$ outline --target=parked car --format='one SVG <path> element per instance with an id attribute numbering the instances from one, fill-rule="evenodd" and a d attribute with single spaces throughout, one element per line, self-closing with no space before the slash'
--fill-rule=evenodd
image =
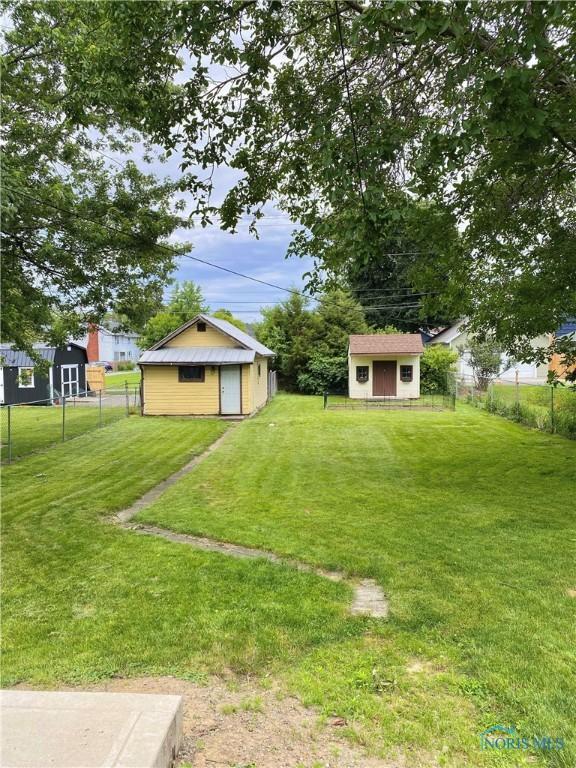
<path id="1" fill-rule="evenodd" d="M 106 373 L 110 373 L 114 370 L 112 364 L 108 362 L 104 361 L 95 361 L 97 362 L 90 363 L 90 365 L 102 367 L 104 367 Z"/>

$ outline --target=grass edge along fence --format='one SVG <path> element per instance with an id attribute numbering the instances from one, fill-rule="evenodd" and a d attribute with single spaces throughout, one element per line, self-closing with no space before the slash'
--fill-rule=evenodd
<path id="1" fill-rule="evenodd" d="M 473 383 L 460 383 L 458 396 L 474 406 L 532 428 L 559 435 L 576 441 L 576 387 L 572 386 L 527 383 L 523 382 L 509 383 L 494 381 L 489 384 L 486 390 L 481 390 Z"/>
<path id="2" fill-rule="evenodd" d="M 15 460 L 115 422 L 139 410 L 140 400 L 139 387 L 130 387 L 126 381 L 123 387 L 97 391 L 84 390 L 68 396 L 58 395 L 54 397 L 21 404 L 7 404 L 0 406 L 0 423 L 2 458 L 2 463 L 10 464 Z"/>
<path id="3" fill-rule="evenodd" d="M 456 397 L 454 392 L 444 393 L 422 394 L 417 398 L 402 398 L 391 396 L 386 396 L 363 398 L 351 398 L 346 395 L 325 392 L 323 396 L 323 408 L 330 410 L 352 410 L 356 411 L 367 410 L 455 410 L 455 403 Z"/>

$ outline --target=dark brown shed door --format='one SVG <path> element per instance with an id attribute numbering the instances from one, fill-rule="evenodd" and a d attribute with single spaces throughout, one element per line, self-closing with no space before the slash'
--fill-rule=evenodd
<path id="1" fill-rule="evenodd" d="M 373 396 L 396 396 L 396 391 L 397 361 L 373 361 Z"/>

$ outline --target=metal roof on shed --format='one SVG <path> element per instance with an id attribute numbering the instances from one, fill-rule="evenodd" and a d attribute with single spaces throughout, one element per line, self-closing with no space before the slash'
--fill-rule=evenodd
<path id="1" fill-rule="evenodd" d="M 25 351 L 12 349 L 10 344 L 2 344 L 0 347 L 0 365 L 8 367 L 33 367 L 36 363 Z M 40 347 L 34 346 L 35 351 L 42 359 L 52 363 L 54 362 L 56 349 L 52 347 Z"/>
<path id="2" fill-rule="evenodd" d="M 166 365 L 175 364 L 185 365 L 190 364 L 226 365 L 248 363 L 253 363 L 256 352 L 252 349 L 246 349 L 219 347 L 165 347 L 160 349 L 145 351 L 139 359 L 139 364 L 162 364 Z"/>

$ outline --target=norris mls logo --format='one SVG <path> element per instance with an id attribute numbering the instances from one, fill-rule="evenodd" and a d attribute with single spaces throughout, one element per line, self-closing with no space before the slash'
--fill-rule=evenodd
<path id="1" fill-rule="evenodd" d="M 546 750 L 559 750 L 564 748 L 564 739 L 560 737 L 542 736 L 522 737 L 518 735 L 514 726 L 507 727 L 502 725 L 497 724 L 488 728 L 480 734 L 481 746 L 482 749 L 498 750 L 527 750 L 531 749 Z"/>

